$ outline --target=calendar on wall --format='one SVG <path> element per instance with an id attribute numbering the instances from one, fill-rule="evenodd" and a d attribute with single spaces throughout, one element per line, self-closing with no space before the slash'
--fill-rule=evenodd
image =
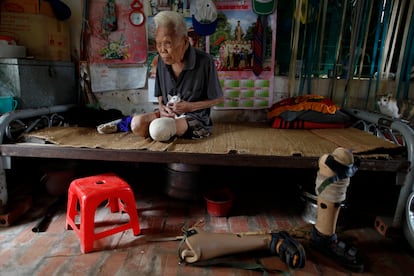
<path id="1" fill-rule="evenodd" d="M 91 35 L 88 56 L 90 63 L 133 64 L 145 63 L 147 58 L 147 50 L 145 20 L 144 7 L 141 1 L 119 0 L 93 0 L 90 4 L 91 11 L 89 21 Z"/>
<path id="2" fill-rule="evenodd" d="M 225 99 L 224 103 L 216 108 L 267 108 L 271 103 L 271 79 L 248 79 L 250 74 L 240 74 L 238 75 L 232 74 L 228 77 L 222 75 L 218 77 L 220 77 Z"/>
<path id="3" fill-rule="evenodd" d="M 146 81 L 146 69 L 144 65 L 147 60 L 146 25 L 145 24 L 146 20 L 145 9 L 143 0 L 90 0 L 90 12 L 88 24 L 90 35 L 87 56 L 90 66 L 92 92 L 99 92 L 121 90 L 136 89 L 145 87 Z"/>

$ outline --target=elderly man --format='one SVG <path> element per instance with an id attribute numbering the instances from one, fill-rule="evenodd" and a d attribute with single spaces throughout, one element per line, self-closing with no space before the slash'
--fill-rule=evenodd
<path id="1" fill-rule="evenodd" d="M 183 15 L 174 11 L 161 11 L 153 18 L 156 27 L 155 36 L 156 46 L 159 56 L 157 65 L 154 94 L 158 99 L 158 111 L 136 115 L 132 118 L 131 129 L 135 134 L 145 137 L 149 135 L 156 141 L 167 141 L 175 136 L 179 136 L 196 139 L 207 137 L 212 133 L 212 121 L 210 117 L 211 107 L 223 102 L 223 94 L 218 77 L 213 58 L 207 53 L 193 47 L 189 42 L 187 27 Z M 168 104 L 169 96 L 177 96 L 181 100 Z M 186 116 L 175 116 L 185 114 Z"/>

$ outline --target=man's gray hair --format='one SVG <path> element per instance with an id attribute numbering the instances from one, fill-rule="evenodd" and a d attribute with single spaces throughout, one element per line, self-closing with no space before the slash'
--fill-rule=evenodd
<path id="1" fill-rule="evenodd" d="M 187 27 L 184 18 L 183 14 L 173 11 L 162 11 L 158 13 L 153 17 L 153 18 L 155 25 L 156 28 L 161 27 L 172 27 L 175 31 L 176 34 L 180 36 L 187 36 Z"/>

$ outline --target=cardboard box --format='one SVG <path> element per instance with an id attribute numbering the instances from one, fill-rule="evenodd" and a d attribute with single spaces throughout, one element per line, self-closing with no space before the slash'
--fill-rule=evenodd
<path id="1" fill-rule="evenodd" d="M 51 6 L 49 2 L 45 0 L 0 0 L 0 11 L 3 12 L 22 13 L 39 14 L 46 15 L 51 17 L 55 17 Z"/>
<path id="2" fill-rule="evenodd" d="M 55 17 L 55 15 L 52 8 L 51 4 L 48 1 L 44 0 L 39 0 L 39 14 L 44 15 L 51 17 Z"/>
<path id="3" fill-rule="evenodd" d="M 25 46 L 27 51 L 26 50 L 27 56 L 32 56 L 36 59 L 41 60 L 49 60 L 70 61 L 70 42 L 69 27 L 67 22 L 58 20 L 48 16 L 36 14 L 22 13 L 14 13 L 2 12 L 0 16 L 0 35 L 5 35 L 13 37 L 15 40 L 17 45 Z"/>

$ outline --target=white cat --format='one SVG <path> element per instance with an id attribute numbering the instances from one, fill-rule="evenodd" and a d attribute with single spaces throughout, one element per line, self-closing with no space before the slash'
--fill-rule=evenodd
<path id="1" fill-rule="evenodd" d="M 379 100 L 377 102 L 380 112 L 381 113 L 395 119 L 399 119 L 407 121 L 412 125 L 414 124 L 414 105 L 408 100 L 402 100 L 394 98 L 391 93 L 389 94 L 380 96 Z"/>
<path id="2" fill-rule="evenodd" d="M 168 99 L 167 106 L 172 106 L 174 103 L 182 101 L 181 100 L 181 99 L 179 95 L 173 95 L 175 96 L 168 95 Z M 181 115 L 176 114 L 175 117 L 176 119 L 180 118 L 184 118 L 185 116 L 185 114 L 179 114 Z"/>
<path id="3" fill-rule="evenodd" d="M 387 95 L 382 95 L 377 102 L 380 112 L 381 113 L 390 117 L 397 119 L 401 117 L 396 99 L 392 97 L 392 93 Z"/>

